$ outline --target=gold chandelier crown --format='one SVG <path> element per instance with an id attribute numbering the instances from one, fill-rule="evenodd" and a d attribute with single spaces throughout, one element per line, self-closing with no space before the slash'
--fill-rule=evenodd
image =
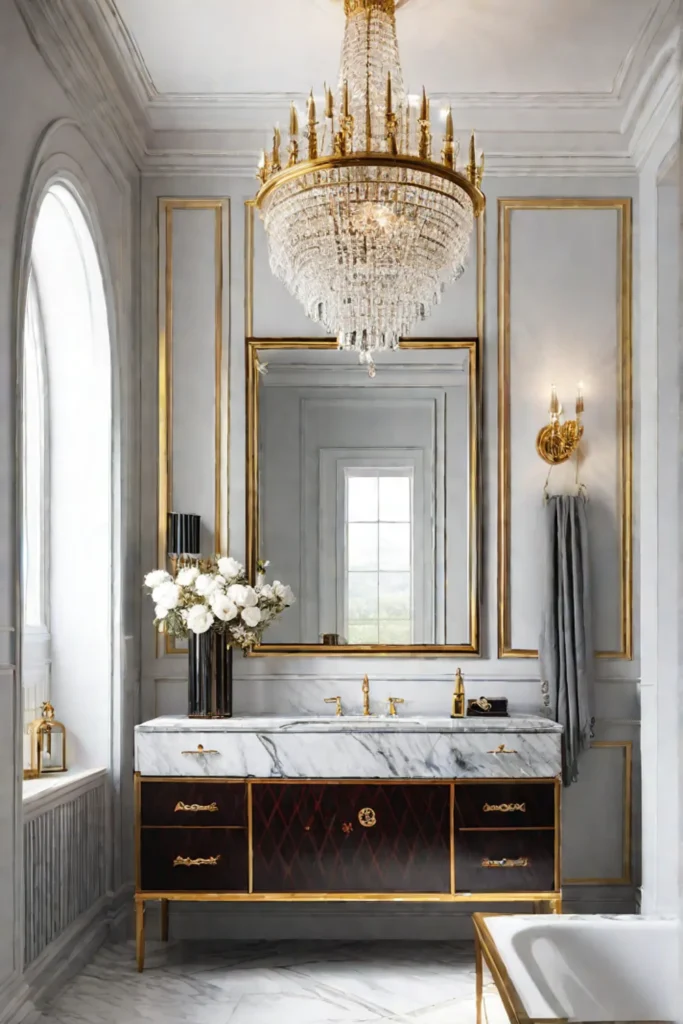
<path id="1" fill-rule="evenodd" d="M 440 160 L 434 159 L 429 97 L 423 87 L 415 118 L 411 100 L 405 93 L 396 35 L 395 0 L 344 0 L 346 21 L 337 99 L 326 85 L 320 113 L 312 90 L 308 98 L 304 132 L 300 133 L 299 112 L 293 104 L 290 113 L 289 142 L 284 155 L 279 128 L 274 129 L 272 150 L 262 154 L 257 175 L 261 184 L 256 200 L 267 234 L 271 269 L 305 307 L 307 315 L 337 335 L 341 348 L 356 350 L 374 376 L 373 352 L 397 347 L 400 339 L 439 302 L 445 286 L 464 272 L 474 222 L 486 203 L 481 187 L 484 164 L 483 154 L 477 159 L 474 135 L 470 138 L 466 166 L 458 167 L 459 145 L 454 136 L 452 112 L 447 111 Z"/>

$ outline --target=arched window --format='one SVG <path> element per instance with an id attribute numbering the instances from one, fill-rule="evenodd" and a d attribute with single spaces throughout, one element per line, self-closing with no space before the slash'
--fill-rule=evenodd
<path id="1" fill-rule="evenodd" d="M 23 512 L 22 537 L 23 668 L 25 719 L 32 719 L 48 695 L 71 734 L 70 761 L 80 767 L 107 764 L 111 666 L 112 533 L 111 528 L 112 480 L 111 353 L 103 278 L 93 236 L 78 199 L 68 185 L 55 182 L 44 195 L 39 208 L 32 241 L 23 338 Z"/>

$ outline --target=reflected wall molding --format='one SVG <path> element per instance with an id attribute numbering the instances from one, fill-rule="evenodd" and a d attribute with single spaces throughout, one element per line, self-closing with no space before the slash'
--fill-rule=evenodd
<path id="1" fill-rule="evenodd" d="M 516 197 L 498 199 L 498 333 L 499 337 L 498 404 L 498 658 L 537 658 L 538 650 L 514 647 L 512 638 L 511 587 L 512 524 L 511 519 L 511 442 L 510 329 L 511 234 L 513 211 L 616 211 L 618 218 L 618 253 L 619 285 L 617 306 L 618 356 L 618 391 L 617 411 L 620 544 L 620 647 L 616 650 L 596 651 L 598 658 L 629 660 L 633 658 L 632 469 L 632 202 L 630 198 L 534 197 Z"/>
<path id="2" fill-rule="evenodd" d="M 255 276 L 255 248 L 254 239 L 256 212 L 255 199 L 245 200 L 245 334 L 247 339 L 257 337 L 254 333 Z M 486 258 L 485 230 L 486 224 L 486 208 L 476 220 L 474 236 L 476 241 L 476 331 L 478 339 L 483 343 L 485 326 Z M 314 335 L 309 338 L 297 336 L 280 340 L 307 341 L 325 340 L 324 337 Z"/>
<path id="3" fill-rule="evenodd" d="M 620 877 L 580 877 L 563 879 L 562 885 L 605 886 L 621 885 L 628 886 L 633 884 L 632 847 L 633 793 L 633 741 L 618 741 L 594 741 L 591 745 L 591 749 L 623 750 L 623 787 L 622 824 L 622 872 Z"/>
<path id="4" fill-rule="evenodd" d="M 158 415 L 157 558 L 159 567 L 170 565 L 167 550 L 167 513 L 171 510 L 173 478 L 173 328 L 174 314 L 173 273 L 173 219 L 176 211 L 214 211 L 214 247 L 213 252 L 215 275 L 214 304 L 214 380 L 215 428 L 214 533 L 215 553 L 227 553 L 229 544 L 229 476 L 228 472 L 230 389 L 228 317 L 224 306 L 229 293 L 230 199 L 217 197 L 199 198 L 163 197 L 158 200 L 157 232 L 158 276 Z M 162 644 L 155 644 L 156 654 L 186 655 L 187 651 L 177 647 L 174 637 L 163 634 Z"/>

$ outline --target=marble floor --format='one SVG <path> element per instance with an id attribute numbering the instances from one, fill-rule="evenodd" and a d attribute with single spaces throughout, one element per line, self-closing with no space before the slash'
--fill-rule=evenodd
<path id="1" fill-rule="evenodd" d="M 30 1015 L 22 1024 L 183 1024 L 361 1024 L 365 1022 L 402 1022 L 406 1024 L 475 1024 L 475 975 L 472 943 L 339 942 L 213 943 L 148 943 L 145 973 L 136 973 L 133 943 L 105 947 L 41 1012 Z"/>

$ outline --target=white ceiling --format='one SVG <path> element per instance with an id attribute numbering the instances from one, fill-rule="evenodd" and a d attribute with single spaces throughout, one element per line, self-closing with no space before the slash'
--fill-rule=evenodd
<path id="1" fill-rule="evenodd" d="M 406 85 L 414 92 L 424 83 L 433 95 L 550 94 L 616 94 L 658 5 L 658 0 L 407 0 L 396 16 Z M 336 80 L 344 17 L 338 0 L 115 0 L 116 6 L 152 95 L 217 97 L 232 94 L 308 93 L 309 87 Z"/>

